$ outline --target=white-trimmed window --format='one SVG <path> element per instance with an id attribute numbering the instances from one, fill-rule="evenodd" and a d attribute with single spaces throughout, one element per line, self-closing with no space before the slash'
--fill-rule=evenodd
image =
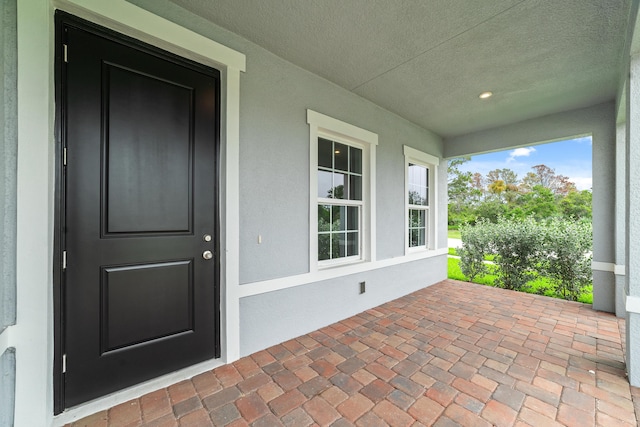
<path id="1" fill-rule="evenodd" d="M 310 218 L 310 270 L 357 262 L 373 260 L 374 248 L 373 224 L 374 188 L 375 147 L 377 143 L 377 135 L 365 130 L 310 110 L 307 110 L 307 121 L 310 126 L 310 187 L 311 195 Z"/>
<path id="2" fill-rule="evenodd" d="M 404 145 L 405 167 L 406 235 L 406 247 L 407 251 L 435 249 L 436 223 L 436 209 L 435 205 L 436 195 L 435 191 L 436 187 L 435 177 L 437 176 L 436 171 L 440 160 L 436 157 Z"/>

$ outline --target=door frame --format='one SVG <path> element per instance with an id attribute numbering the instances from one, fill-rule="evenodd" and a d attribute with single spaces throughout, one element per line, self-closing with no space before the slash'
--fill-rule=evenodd
<path id="1" fill-rule="evenodd" d="M 201 363 L 130 388 L 66 411 L 56 418 L 62 420 L 68 416 L 74 418 L 126 401 L 130 398 L 233 361 L 239 359 L 239 194 L 239 100 L 240 72 L 245 70 L 245 56 L 122 0 L 112 0 L 106 8 L 101 1 L 85 0 L 55 1 L 55 6 L 60 10 L 71 13 L 81 20 L 89 19 L 88 26 L 101 26 L 137 44 L 149 45 L 152 50 L 168 51 L 181 61 L 186 58 L 221 71 L 220 136 L 220 153 L 218 163 L 219 192 L 217 196 L 219 217 L 220 290 L 219 294 L 221 358 Z M 64 213 L 63 209 L 64 191 L 61 141 L 64 135 L 61 105 L 52 101 L 55 106 L 50 106 L 50 117 L 54 118 L 55 156 L 52 164 L 55 176 L 53 200 L 53 253 L 51 270 L 53 274 L 53 353 L 47 356 L 48 360 L 53 359 L 54 414 L 58 414 L 64 409 L 62 372 L 63 336 L 63 284 L 62 258 Z M 59 41 L 62 24 L 55 29 L 55 59 L 52 66 L 56 97 L 60 94 L 63 50 Z"/>
<path id="2" fill-rule="evenodd" d="M 208 75 L 217 82 L 215 109 L 215 145 L 216 174 L 214 186 L 212 190 L 216 201 L 216 208 L 213 214 L 214 225 L 213 234 L 216 238 L 213 245 L 215 269 L 214 285 L 216 289 L 214 300 L 215 314 L 214 358 L 220 358 L 220 276 L 219 260 L 220 250 L 219 191 L 220 175 L 219 171 L 220 145 L 220 80 L 218 70 L 178 56 L 77 17 L 62 11 L 55 11 L 55 85 L 56 117 L 55 130 L 56 138 L 55 151 L 56 163 L 55 167 L 56 193 L 54 200 L 54 214 L 55 218 L 54 235 L 53 267 L 54 281 L 54 414 L 64 411 L 66 405 L 65 400 L 66 393 L 64 377 L 66 328 L 65 315 L 67 308 L 65 304 L 66 280 L 64 263 L 65 259 L 66 237 L 65 230 L 67 203 L 68 198 L 66 192 L 67 176 L 65 172 L 66 156 L 64 147 L 66 140 L 67 125 L 66 116 L 67 112 L 66 61 L 66 28 L 75 28 L 133 49 L 138 52 L 155 56 L 183 67 Z"/>

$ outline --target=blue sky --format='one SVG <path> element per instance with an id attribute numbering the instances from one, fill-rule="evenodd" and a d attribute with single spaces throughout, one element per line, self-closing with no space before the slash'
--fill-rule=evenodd
<path id="1" fill-rule="evenodd" d="M 583 137 L 574 139 L 525 147 L 504 151 L 472 156 L 472 160 L 459 167 L 464 171 L 478 172 L 485 176 L 490 170 L 508 168 L 517 173 L 519 179 L 523 178 L 527 172 L 534 171 L 530 168 L 535 165 L 543 164 L 555 170 L 556 174 L 568 176 L 570 181 L 574 182 L 579 190 L 591 189 L 592 183 L 592 152 L 591 137 Z"/>

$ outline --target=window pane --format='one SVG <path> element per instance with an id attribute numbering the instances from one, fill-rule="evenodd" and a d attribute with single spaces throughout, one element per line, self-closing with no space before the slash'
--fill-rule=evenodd
<path id="1" fill-rule="evenodd" d="M 346 218 L 345 214 L 346 208 L 345 206 L 332 206 L 332 224 L 331 231 L 341 231 L 345 230 L 346 226 L 345 222 Z"/>
<path id="2" fill-rule="evenodd" d="M 338 258 L 342 258 L 346 256 L 345 237 L 345 233 L 332 233 L 331 236 L 332 255 L 331 258 L 334 259 Z"/>
<path id="3" fill-rule="evenodd" d="M 326 232 L 330 231 L 331 220 L 330 215 L 330 206 L 324 205 L 318 205 L 318 232 Z"/>
<path id="4" fill-rule="evenodd" d="M 420 205 L 422 204 L 422 200 L 420 194 L 420 188 L 417 186 L 413 185 L 409 185 L 409 204 L 416 205 Z"/>
<path id="5" fill-rule="evenodd" d="M 413 164 L 409 164 L 408 169 L 408 181 L 410 185 L 419 185 L 420 183 L 420 177 L 419 166 Z"/>
<path id="6" fill-rule="evenodd" d="M 348 164 L 349 166 L 348 158 L 349 146 L 335 142 L 334 147 L 334 161 L 335 163 L 334 168 L 337 170 L 348 171 Z"/>
<path id="7" fill-rule="evenodd" d="M 423 227 L 425 226 L 425 217 L 426 212 L 423 210 L 410 210 L 410 228 L 414 228 Z"/>
<path id="8" fill-rule="evenodd" d="M 349 232 L 351 233 L 347 233 L 347 256 L 352 256 L 359 255 L 359 241 L 358 234 L 360 233 L 354 232 Z"/>
<path id="9" fill-rule="evenodd" d="M 330 234 L 319 234 L 318 237 L 318 260 L 325 260 L 330 259 Z"/>
<path id="10" fill-rule="evenodd" d="M 347 229 L 350 230 L 359 230 L 359 216 L 358 207 L 348 207 L 347 210 Z"/>
<path id="11" fill-rule="evenodd" d="M 423 187 L 421 187 L 420 190 L 420 203 L 415 203 L 418 204 L 426 206 L 428 205 L 428 193 L 427 188 Z"/>
<path id="12" fill-rule="evenodd" d="M 333 193 L 332 188 L 332 173 L 322 170 L 318 170 L 318 197 L 327 198 L 331 198 Z"/>
<path id="13" fill-rule="evenodd" d="M 362 150 L 358 149 L 359 148 L 350 147 L 350 172 L 360 174 L 362 173 Z"/>
<path id="14" fill-rule="evenodd" d="M 362 176 L 349 175 L 350 185 L 349 200 L 362 200 Z"/>
<path id="15" fill-rule="evenodd" d="M 412 247 L 422 246 L 426 246 L 426 227 L 427 221 L 428 211 L 420 209 L 409 209 L 409 246 Z"/>
<path id="16" fill-rule="evenodd" d="M 336 204 L 340 199 L 362 201 L 363 195 L 363 150 L 324 138 L 318 138 L 318 198 L 328 198 L 334 200 L 329 204 L 318 204 L 318 261 L 344 258 L 348 256 L 359 256 L 361 249 L 361 206 L 351 206 Z"/>
<path id="17" fill-rule="evenodd" d="M 418 185 L 422 187 L 426 187 L 428 183 L 427 181 L 428 169 L 423 166 L 413 164 L 409 164 L 408 171 L 408 178 L 409 184 Z"/>
<path id="18" fill-rule="evenodd" d="M 322 138 L 318 138 L 318 166 L 323 167 L 332 168 L 333 142 L 329 140 Z"/>
<path id="19" fill-rule="evenodd" d="M 409 204 L 428 206 L 428 168 L 419 165 L 409 164 L 408 171 L 408 192 Z"/>
<path id="20" fill-rule="evenodd" d="M 409 244 L 410 246 L 411 247 L 425 246 L 425 230 L 426 229 L 423 228 L 419 229 L 411 229 L 410 232 L 410 240 Z"/>
<path id="21" fill-rule="evenodd" d="M 418 230 L 414 229 L 412 229 L 409 231 L 410 235 L 410 239 L 409 246 L 411 247 L 415 247 L 419 245 L 418 238 L 419 240 L 419 235 Z"/>
<path id="22" fill-rule="evenodd" d="M 345 199 L 345 184 L 347 179 L 347 175 L 338 173 L 333 173 L 333 184 L 334 186 L 331 192 L 332 196 L 330 197 L 337 199 Z"/>

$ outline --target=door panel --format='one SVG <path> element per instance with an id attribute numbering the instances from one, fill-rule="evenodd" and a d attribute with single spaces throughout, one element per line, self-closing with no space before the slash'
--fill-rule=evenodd
<path id="1" fill-rule="evenodd" d="M 64 27 L 68 54 L 61 81 L 64 122 L 62 126 L 67 154 L 64 238 L 67 263 L 64 273 L 64 351 L 66 355 L 66 372 L 64 376 L 64 406 L 69 407 L 190 365 L 219 356 L 219 325 L 217 179 L 219 76 L 215 70 L 207 70 L 124 39 L 120 41 L 110 34 L 68 23 Z M 207 261 L 201 254 L 208 249 L 217 255 Z M 204 234 L 214 237 L 205 242 Z"/>
<path id="2" fill-rule="evenodd" d="M 102 291 L 101 318 L 103 343 L 101 353 L 140 343 L 146 342 L 193 330 L 193 260 L 179 262 L 148 264 L 132 266 L 103 268 L 101 285 Z"/>
<path id="3" fill-rule="evenodd" d="M 104 118 L 107 122 L 105 166 L 106 204 L 106 233 L 183 232 L 191 232 L 192 200 L 193 177 L 191 173 L 193 160 L 193 88 L 123 69 L 106 63 L 102 72 L 106 107 L 108 111 Z M 154 175 L 153 181 L 146 178 Z M 152 98 L 144 94 L 153 94 Z"/>

